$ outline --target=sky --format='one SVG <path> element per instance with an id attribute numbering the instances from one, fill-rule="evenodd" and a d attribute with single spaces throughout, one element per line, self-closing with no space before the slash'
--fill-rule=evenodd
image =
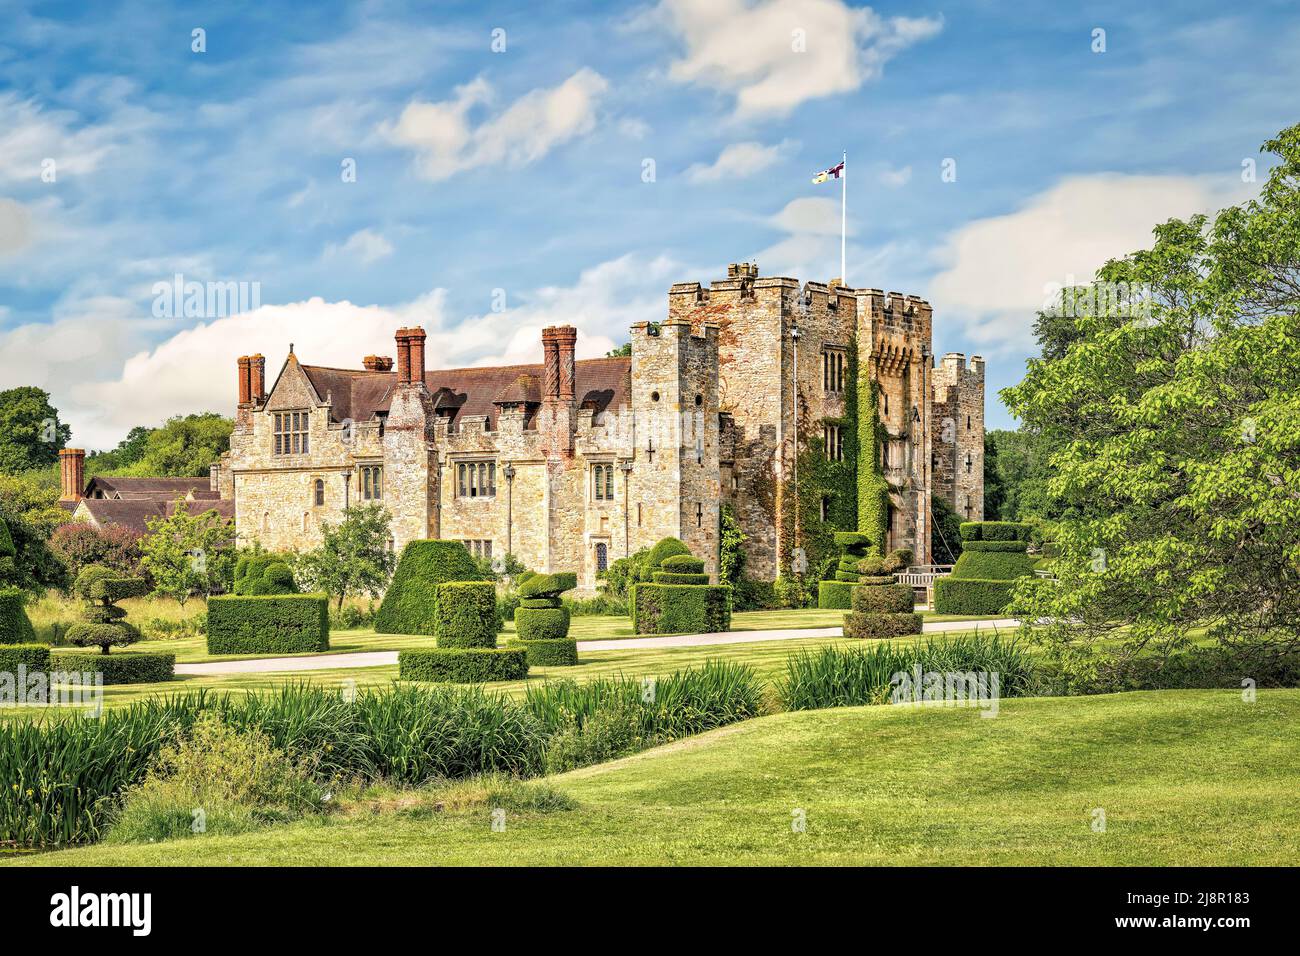
<path id="1" fill-rule="evenodd" d="M 133 427 L 196 411 L 234 412 L 236 356 L 262 352 L 273 376 L 292 345 L 304 362 L 356 368 L 365 353 L 391 354 L 397 326 L 424 325 L 433 368 L 539 360 L 543 325 L 576 324 L 581 358 L 626 342 L 631 323 L 664 318 L 671 283 L 722 278 L 728 262 L 756 261 L 761 274 L 825 281 L 839 274 L 839 186 L 810 181 L 848 152 L 848 282 L 923 296 L 935 306 L 934 350 L 986 356 L 988 426 L 1014 426 L 996 391 L 1022 377 L 1036 311 L 1053 287 L 1084 279 L 1107 260 L 1147 246 L 1153 225 L 1252 197 L 1270 165 L 1259 144 L 1300 118 L 1300 11 L 1295 3 L 928 2 L 856 4 L 835 0 L 667 0 L 639 3 L 169 3 L 0 3 L 0 388 L 29 384 L 48 389 L 77 446 L 111 448 Z M 217 294 L 200 308 L 166 291 L 177 282 L 243 290 L 242 303 Z"/>

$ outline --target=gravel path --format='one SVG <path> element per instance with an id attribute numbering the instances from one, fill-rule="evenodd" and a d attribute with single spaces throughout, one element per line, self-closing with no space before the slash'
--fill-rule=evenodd
<path id="1" fill-rule="evenodd" d="M 343 654 L 251 659 L 221 662 L 177 664 L 175 670 L 178 675 L 216 675 L 336 669 L 395 665 L 398 660 L 398 651 L 382 651 Z M 648 648 L 694 647 L 842 636 L 841 627 L 747 631 L 581 641 L 578 650 L 595 651 Z M 1014 629 L 1020 625 L 1016 619 L 937 622 L 923 624 L 923 634 Z"/>

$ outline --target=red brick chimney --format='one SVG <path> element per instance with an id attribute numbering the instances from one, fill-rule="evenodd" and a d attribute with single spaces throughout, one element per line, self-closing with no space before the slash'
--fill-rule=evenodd
<path id="1" fill-rule="evenodd" d="M 576 329 L 571 326 L 553 326 L 542 329 L 544 356 L 544 388 L 543 395 L 544 411 L 539 421 L 539 427 L 543 432 L 547 457 L 553 460 L 572 457 L 576 424 L 576 370 L 575 361 Z"/>
<path id="2" fill-rule="evenodd" d="M 393 370 L 394 360 L 390 357 L 369 355 L 364 357 L 363 361 L 363 365 L 366 370 L 386 372 Z"/>
<path id="3" fill-rule="evenodd" d="M 251 404 L 251 360 L 249 356 L 242 356 L 237 359 L 238 373 L 238 404 L 241 408 Z"/>
<path id="4" fill-rule="evenodd" d="M 398 383 L 420 385 L 424 383 L 425 361 L 425 348 L 426 332 L 420 327 L 398 329 L 396 333 L 398 376 Z"/>
<path id="5" fill-rule="evenodd" d="M 250 371 L 250 401 L 259 405 L 266 400 L 265 383 L 265 357 L 259 353 L 249 357 Z"/>
<path id="6" fill-rule="evenodd" d="M 84 465 L 85 453 L 84 449 L 63 448 L 58 453 L 60 464 L 62 493 L 60 500 L 66 502 L 78 502 L 83 498 L 84 480 Z"/>
<path id="7" fill-rule="evenodd" d="M 559 344 L 556 337 L 557 327 L 547 327 L 542 330 L 542 340 L 544 355 L 543 400 L 550 401 L 558 397 L 559 391 Z"/>
<path id="8" fill-rule="evenodd" d="M 567 325 L 554 328 L 555 339 L 558 351 L 558 397 L 561 402 L 571 404 L 575 402 L 576 375 L 575 354 L 577 332 L 576 328 Z"/>

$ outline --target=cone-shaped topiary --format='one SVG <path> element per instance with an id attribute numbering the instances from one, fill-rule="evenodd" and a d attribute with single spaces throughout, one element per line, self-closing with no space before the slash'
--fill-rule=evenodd
<path id="1" fill-rule="evenodd" d="M 454 581 L 470 581 L 482 579 L 479 569 L 462 542 L 450 540 L 419 540 L 407 543 L 375 618 L 375 632 L 382 633 L 435 635 L 437 622 L 437 585 Z"/>

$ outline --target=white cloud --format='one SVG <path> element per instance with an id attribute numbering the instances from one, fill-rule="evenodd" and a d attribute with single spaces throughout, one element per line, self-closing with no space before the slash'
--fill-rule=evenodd
<path id="1" fill-rule="evenodd" d="M 962 322 L 969 339 L 991 349 L 1031 348 L 1034 313 L 1044 305 L 1052 283 L 1086 282 L 1104 262 L 1150 246 L 1153 226 L 1172 217 L 1184 218 L 1199 212 L 1209 212 L 1246 199 L 1255 189 L 1228 177 L 1098 175 L 1072 176 L 1030 199 L 1015 213 L 972 221 L 950 234 L 939 255 L 945 267 L 929 284 L 929 297 L 939 317 Z"/>
<path id="2" fill-rule="evenodd" d="M 482 77 L 457 88 L 452 99 L 436 103 L 414 102 L 408 104 L 395 124 L 383 124 L 379 130 L 389 141 L 417 152 L 419 170 L 425 178 L 435 181 L 445 179 L 464 169 L 498 162 L 518 168 L 539 160 L 556 146 L 587 133 L 594 127 L 597 104 L 609 86 L 601 75 L 585 67 L 556 87 L 534 89 L 476 127 L 470 123 L 470 112 L 493 101 L 493 90 Z"/>
<path id="3" fill-rule="evenodd" d="M 879 181 L 884 185 L 893 188 L 897 188 L 907 184 L 910 180 L 912 176 L 912 167 L 909 165 L 896 170 L 887 168 L 882 170 L 878 176 Z"/>
<path id="4" fill-rule="evenodd" d="M 754 141 L 731 144 L 725 147 L 713 163 L 695 163 L 686 170 L 686 178 L 692 183 L 704 183 L 727 179 L 738 179 L 750 176 L 770 167 L 779 159 L 782 152 L 789 144 L 788 140 L 780 144 L 769 146 Z"/>
<path id="5" fill-rule="evenodd" d="M 0 181 L 40 181 L 45 160 L 54 160 L 56 174 L 82 174 L 95 170 L 111 147 L 112 131 L 107 127 L 90 126 L 74 129 L 76 115 L 68 111 L 44 111 L 35 100 L 24 100 L 14 93 L 0 94 Z"/>
<path id="6" fill-rule="evenodd" d="M 0 256 L 13 253 L 25 247 L 30 242 L 30 216 L 27 209 L 21 204 L 11 199 L 0 197 Z"/>
<path id="7" fill-rule="evenodd" d="M 369 265 L 392 254 L 394 247 L 383 235 L 368 228 L 364 228 L 354 233 L 342 244 L 330 244 L 326 247 L 325 256 L 331 258 L 343 257 L 359 260 L 362 265 Z"/>
<path id="8" fill-rule="evenodd" d="M 685 55 L 671 64 L 669 76 L 679 82 L 700 84 L 735 95 L 738 115 L 786 114 L 807 100 L 856 90 L 879 75 L 887 61 L 906 48 L 940 32 L 943 18 L 882 17 L 868 7 L 854 8 L 839 0 L 663 0 L 656 14 L 685 43 Z"/>
<path id="9" fill-rule="evenodd" d="M 682 267 L 663 256 L 649 260 L 627 255 L 583 271 L 572 286 L 553 286 L 520 293 L 517 305 L 508 289 L 504 310 L 452 320 L 447 314 L 444 289 L 436 289 L 409 302 L 391 306 L 328 302 L 318 297 L 301 302 L 263 306 L 248 312 L 207 321 L 175 334 L 153 347 L 143 348 L 142 335 L 150 323 L 123 300 L 87 304 L 54 325 L 29 325 L 0 335 L 0 374 L 5 380 L 39 385 L 51 391 L 64 419 L 73 425 L 73 442 L 93 448 L 113 447 L 134 424 L 158 424 L 172 415 L 211 410 L 231 415 L 235 398 L 236 357 L 260 352 L 267 357 L 268 386 L 277 374 L 292 342 L 302 363 L 357 368 L 365 354 L 393 355 L 395 329 L 418 324 L 427 331 L 426 354 L 432 368 L 540 362 L 542 327 L 569 323 L 579 328 L 578 357 L 598 357 L 627 340 L 629 327 L 636 322 L 662 319 L 666 311 L 666 292 Z"/>

